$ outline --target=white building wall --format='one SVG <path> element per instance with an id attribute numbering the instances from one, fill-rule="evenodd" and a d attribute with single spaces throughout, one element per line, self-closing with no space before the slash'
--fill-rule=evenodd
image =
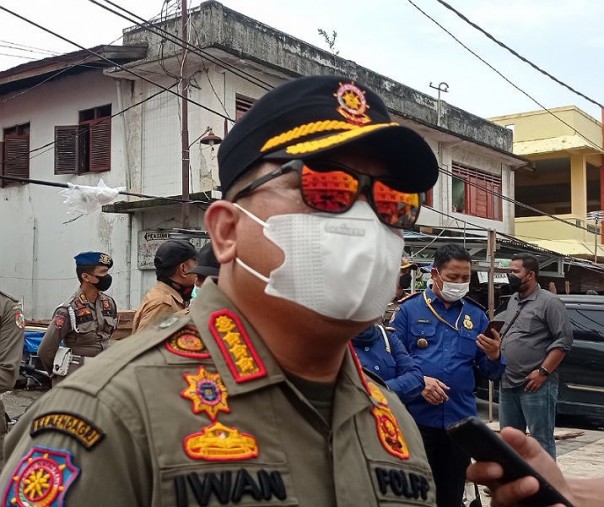
<path id="1" fill-rule="evenodd" d="M 74 256 L 81 251 L 98 250 L 108 252 L 114 259 L 115 265 L 112 271 L 114 282 L 108 293 L 115 298 L 119 307 L 126 306 L 128 299 L 128 216 L 103 214 L 99 211 L 72 221 L 75 215 L 68 215 L 68 208 L 58 194 L 59 188 L 30 184 L 0 188 L 0 236 L 1 240 L 0 269 L 0 289 L 24 300 L 26 317 L 38 319 L 50 318 L 55 307 L 75 290 L 78 284 L 75 272 Z M 82 185 L 97 185 L 101 177 L 109 187 L 123 186 L 125 182 L 123 140 L 124 134 L 122 121 L 112 121 L 112 169 L 108 172 L 79 175 L 54 175 L 54 126 L 78 124 L 78 111 L 112 103 L 112 113 L 117 111 L 115 81 L 96 72 L 62 78 L 42 85 L 3 103 L 0 107 L 0 129 L 8 128 L 18 124 L 30 123 L 30 151 L 30 178 L 41 180 Z"/>

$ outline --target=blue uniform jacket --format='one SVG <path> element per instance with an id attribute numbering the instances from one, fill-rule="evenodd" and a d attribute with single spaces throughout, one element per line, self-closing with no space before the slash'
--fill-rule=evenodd
<path id="1" fill-rule="evenodd" d="M 476 402 L 473 391 L 475 386 L 474 365 L 478 368 L 479 374 L 493 380 L 501 377 L 505 369 L 505 361 L 501 355 L 498 361 L 490 361 L 476 343 L 477 336 L 487 328 L 488 318 L 481 307 L 466 298 L 454 304 L 448 310 L 431 289 L 426 289 L 426 296 L 437 313 L 450 324 L 457 327 L 457 331 L 439 320 L 427 305 L 422 294 L 413 295 L 403 302 L 392 323 L 395 330 L 393 334 L 400 339 L 425 376 L 435 377 L 451 388 L 447 393 L 450 399 L 440 405 L 431 405 L 421 396 L 407 404 L 408 409 L 418 424 L 435 428 L 444 428 L 460 419 L 477 414 Z M 429 343 L 424 349 L 417 345 L 422 343 L 421 337 Z"/>
<path id="2" fill-rule="evenodd" d="M 402 343 L 394 336 L 386 331 L 390 346 L 390 352 L 387 351 L 383 335 L 378 326 L 374 325 L 358 335 L 352 341 L 355 350 L 363 367 L 378 375 L 387 384 L 390 389 L 396 393 L 403 402 L 407 403 L 419 396 L 424 387 L 423 373 L 410 356 Z"/>

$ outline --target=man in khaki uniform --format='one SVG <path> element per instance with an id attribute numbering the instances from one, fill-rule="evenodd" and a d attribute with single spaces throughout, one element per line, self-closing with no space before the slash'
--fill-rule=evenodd
<path id="1" fill-rule="evenodd" d="M 6 293 L 0 292 L 0 471 L 4 463 L 3 449 L 4 445 L 4 438 L 7 432 L 7 421 L 5 415 L 5 409 L 2 397 L 5 392 L 13 389 L 19 373 L 19 367 L 23 352 L 25 322 L 20 302 Z"/>
<path id="2" fill-rule="evenodd" d="M 169 240 L 159 245 L 154 260 L 156 271 L 157 283 L 146 293 L 140 306 L 135 313 L 133 320 L 133 332 L 137 332 L 154 322 L 171 314 L 184 310 L 190 301 L 196 277 L 191 271 L 197 264 L 197 252 L 195 248 L 188 240 Z"/>
<path id="3" fill-rule="evenodd" d="M 83 364 L 87 358 L 95 357 L 109 346 L 110 339 L 117 326 L 118 318 L 116 305 L 114 299 L 104 293 L 111 285 L 113 277 L 108 273 L 113 264 L 113 260 L 108 254 L 100 252 L 82 252 L 74 257 L 76 264 L 76 272 L 80 285 L 77 291 L 67 300 L 56 308 L 51 321 L 39 347 L 38 354 L 43 366 L 53 377 L 53 386 L 66 376 L 61 375 L 54 364 L 57 352 L 61 346 L 71 349 L 72 358 L 66 374 L 71 374 Z"/>
<path id="4" fill-rule="evenodd" d="M 10 459 L 0 481 L 4 502 L 44 502 L 78 506 L 299 505 L 318 507 L 398 505 L 435 506 L 434 483 L 417 427 L 394 393 L 364 376 L 349 341 L 379 316 L 393 296 L 403 247 L 402 229 L 414 226 L 423 193 L 435 183 L 439 171 L 433 152 L 418 134 L 391 121 L 383 101 L 368 88 L 342 77 L 315 76 L 293 80 L 267 93 L 232 129 L 219 149 L 220 179 L 225 198 L 208 207 L 204 221 L 221 268 L 217 285 L 208 278 L 186 315 L 173 315 L 120 343 L 58 386 L 28 411 L 6 441 Z"/>

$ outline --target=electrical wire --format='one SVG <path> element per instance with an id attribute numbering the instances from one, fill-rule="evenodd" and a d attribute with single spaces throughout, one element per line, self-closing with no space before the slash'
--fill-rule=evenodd
<path id="1" fill-rule="evenodd" d="M 102 4 L 96 0 L 88 0 L 92 3 L 130 22 L 155 34 L 166 38 L 171 42 L 184 49 L 187 49 L 198 56 L 206 59 L 239 77 L 255 85 L 268 91 L 274 87 L 271 84 L 203 50 L 192 45 L 188 42 L 159 27 L 153 25 L 143 18 L 135 14 L 123 7 L 109 0 L 105 0 L 106 3 L 128 14 L 127 16 L 116 11 L 107 6 Z"/>
<path id="2" fill-rule="evenodd" d="M 527 204 L 519 201 L 513 198 L 511 198 L 500 193 L 482 186 L 480 184 L 464 179 L 463 176 L 459 176 L 450 171 L 439 166 L 439 172 L 448 176 L 463 180 L 465 184 L 469 185 L 482 190 L 489 194 L 528 210 L 538 214 L 552 219 L 573 227 L 590 232 L 593 232 L 587 228 L 572 222 L 567 221 L 552 214 L 545 212 Z"/>
<path id="3" fill-rule="evenodd" d="M 0 9 L 75 46 L 90 53 L 151 84 L 160 88 L 162 92 L 167 91 L 182 99 L 182 95 L 171 90 L 172 87 L 166 88 L 114 62 L 109 59 L 62 36 L 0 5 Z M 521 202 L 485 188 L 475 183 L 464 180 L 468 184 L 472 185 L 507 201 L 553 219 L 574 227 L 591 232 L 585 227 L 580 226 L 576 223 L 572 223 Z M 462 43 L 452 34 L 415 4 L 412 0 L 408 0 L 412 5 L 455 39 L 459 43 L 496 72 L 507 81 L 520 91 L 539 104 L 537 101 L 510 81 L 498 71 L 470 49 Z M 232 119 L 188 98 L 186 99 L 192 103 L 221 117 L 232 121 Z M 95 0 L 88 0 L 93 3 L 112 12 L 126 19 L 125 17 L 100 4 Z M 30 153 L 53 145 L 54 141 L 43 146 L 30 151 Z M 110 0 L 105 0 L 110 4 L 115 6 L 134 16 L 135 15 L 111 2 Z M 454 177 L 453 173 L 448 172 L 442 168 L 439 169 L 443 173 Z M 111 118 L 135 106 L 133 105 L 123 111 L 111 116 Z M 135 23 L 145 28 L 149 27 L 139 23 Z M 188 45 L 190 46 L 189 42 L 183 41 Z M 145 20 L 145 24 L 151 24 Z M 160 30 L 167 34 L 164 30 Z M 152 96 L 144 100 L 152 98 Z M 543 105 L 542 107 L 547 110 Z"/>
<path id="4" fill-rule="evenodd" d="M 471 26 L 482 33 L 488 38 L 507 51 L 542 74 L 549 78 L 558 84 L 566 88 L 573 93 L 604 110 L 604 105 L 579 91 L 552 75 L 521 55 L 516 51 L 494 37 L 494 36 L 472 21 L 444 0 L 435 0 L 449 10 L 453 12 L 464 21 Z"/>
<path id="5" fill-rule="evenodd" d="M 17 18 L 42 30 L 64 41 L 92 54 L 97 57 L 126 72 L 152 85 L 162 89 L 178 97 L 182 98 L 179 93 L 167 88 L 120 64 L 108 58 L 65 37 L 1 5 L 0 6 L 0 10 L 12 15 Z M 199 107 L 220 117 L 228 120 L 232 120 L 231 118 L 208 107 L 194 100 L 187 98 L 190 103 Z"/>
<path id="6" fill-rule="evenodd" d="M 569 128 L 587 142 L 590 146 L 594 147 L 597 151 L 602 152 L 602 147 L 593 142 L 567 122 L 553 112 L 531 95 L 513 82 L 500 71 L 484 59 L 460 40 L 451 32 L 411 0 L 406 0 L 421 13 L 435 24 L 452 38 L 460 45 L 483 63 L 497 74 L 515 89 L 524 95 L 541 108 Z"/>
<path id="7" fill-rule="evenodd" d="M 182 199 L 170 197 L 166 197 L 125 191 L 118 191 L 118 194 L 127 196 L 131 196 L 146 199 L 158 199 L 172 202 L 180 204 L 210 204 L 211 201 L 196 200 Z M 14 176 L 0 175 L 0 179 L 22 183 L 26 183 L 59 188 L 70 188 L 69 184 L 21 177 Z M 79 185 L 72 185 L 76 187 Z"/>
<path id="8" fill-rule="evenodd" d="M 104 118 L 98 121 L 106 121 L 107 119 L 111 119 L 124 113 L 131 109 L 135 108 L 165 92 L 162 89 L 147 97 L 115 113 L 108 117 Z M 30 160 L 47 152 L 55 143 L 55 141 L 51 141 L 51 142 L 36 148 L 31 149 L 28 153 L 30 155 L 29 160 Z M 20 157 L 15 155 L 15 157 L 9 158 L 5 160 L 5 163 L 11 161 L 16 160 Z M 173 88 L 178 85 L 178 81 L 174 83 L 168 88 Z M 32 156 L 32 153 L 36 153 L 36 154 Z"/>

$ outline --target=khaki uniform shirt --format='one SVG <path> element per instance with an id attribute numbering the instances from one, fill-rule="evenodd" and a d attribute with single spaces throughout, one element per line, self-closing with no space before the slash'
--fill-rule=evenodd
<path id="1" fill-rule="evenodd" d="M 141 305 L 137 310 L 134 316 L 132 329 L 133 333 L 138 331 L 156 321 L 167 316 L 167 315 L 176 313 L 185 309 L 185 303 L 181 295 L 174 289 L 165 283 L 158 280 L 154 287 L 148 290 L 144 297 Z"/>
<path id="2" fill-rule="evenodd" d="M 4 293 L 0 292 L 0 468 L 1 470 L 3 459 L 3 442 L 4 436 L 7 432 L 6 420 L 4 416 L 4 406 L 1 395 L 7 391 L 13 389 L 19 373 L 19 367 L 23 353 L 24 331 L 25 323 L 20 303 L 12 297 Z"/>
<path id="3" fill-rule="evenodd" d="M 335 388 L 332 420 L 329 426 L 299 390 L 290 383 L 254 329 L 212 282 L 205 283 L 188 316 L 173 315 L 127 340 L 121 341 L 49 392 L 25 413 L 6 441 L 10 457 L 0 481 L 6 503 L 20 496 L 33 503 L 62 481 L 64 505 L 79 506 L 233 506 L 272 505 L 325 507 L 342 506 L 435 506 L 435 489 L 418 428 L 395 394 L 365 378 L 351 352 L 347 353 Z M 42 463 L 50 471 L 41 490 L 28 487 Z"/>
<path id="4" fill-rule="evenodd" d="M 95 303 L 89 302 L 80 287 L 72 297 L 56 309 L 38 350 L 38 354 L 44 367 L 48 372 L 52 374 L 54 357 L 62 341 L 65 347 L 72 348 L 72 354 L 87 357 L 93 357 L 108 348 L 111 336 L 117 327 L 118 319 L 116 304 L 110 296 L 100 292 Z M 70 365 L 69 374 L 81 366 L 75 363 Z"/>

